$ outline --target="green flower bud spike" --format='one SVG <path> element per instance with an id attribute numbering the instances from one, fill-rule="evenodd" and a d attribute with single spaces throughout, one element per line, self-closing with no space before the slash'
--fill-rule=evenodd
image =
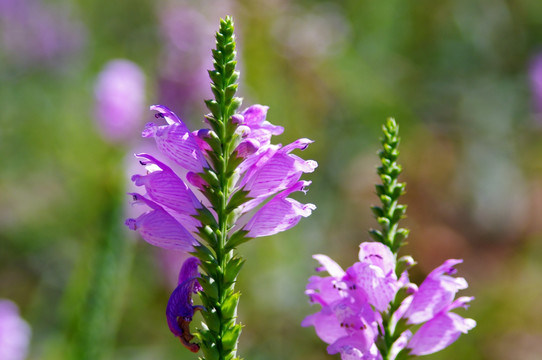
<path id="1" fill-rule="evenodd" d="M 402 170 L 401 166 L 397 164 L 399 139 L 399 127 L 393 118 L 389 118 L 383 127 L 383 131 L 384 135 L 381 142 L 383 148 L 378 154 L 382 164 L 377 168 L 377 172 L 383 184 L 376 184 L 376 192 L 381 201 L 382 206 L 372 206 L 371 208 L 382 230 L 371 229 L 369 232 L 373 239 L 387 246 L 396 254 L 401 246 L 405 244 L 404 241 L 408 236 L 409 230 L 403 228 L 399 228 L 398 224 L 401 219 L 405 217 L 406 206 L 398 203 L 399 197 L 405 193 L 405 183 L 398 182 L 398 178 Z"/>

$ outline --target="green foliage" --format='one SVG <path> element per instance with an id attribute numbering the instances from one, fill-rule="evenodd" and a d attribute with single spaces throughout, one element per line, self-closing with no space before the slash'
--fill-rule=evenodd
<path id="1" fill-rule="evenodd" d="M 386 245 L 396 254 L 408 235 L 408 230 L 403 228 L 398 228 L 398 224 L 401 219 L 405 217 L 406 210 L 406 206 L 398 204 L 399 197 L 405 193 L 405 184 L 398 181 L 398 178 L 402 170 L 401 166 L 397 164 L 399 139 L 399 128 L 394 119 L 389 118 L 383 127 L 383 131 L 384 135 L 381 141 L 383 149 L 378 154 L 381 161 L 381 166 L 377 168 L 377 172 L 381 179 L 382 183 L 375 186 L 377 194 L 382 203 L 382 207 L 374 206 L 370 208 L 375 216 L 378 223 L 381 227 L 381 230 L 371 229 L 369 232 L 373 239 Z"/>

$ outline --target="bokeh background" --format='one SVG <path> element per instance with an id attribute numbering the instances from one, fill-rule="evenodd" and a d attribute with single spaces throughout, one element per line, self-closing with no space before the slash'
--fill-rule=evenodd
<path id="1" fill-rule="evenodd" d="M 256 239 L 239 250 L 248 260 L 237 284 L 242 293 L 239 320 L 246 325 L 240 343 L 240 355 L 247 359 L 331 359 L 312 328 L 300 328 L 300 320 L 317 309 L 309 304 L 303 292 L 308 277 L 314 273 L 313 253 L 326 253 L 346 268 L 355 261 L 359 242 L 369 240 L 367 230 L 376 225 L 368 206 L 378 203 L 374 190 L 381 124 L 391 115 L 400 123 L 402 138 L 400 161 L 407 190 L 409 243 L 402 251 L 419 261 L 411 276 L 418 281 L 447 258 L 465 258 L 458 271 L 471 285 L 463 294 L 477 297 L 470 308 L 460 314 L 476 319 L 479 326 L 444 351 L 427 357 L 434 359 L 539 359 L 542 353 L 542 141 L 542 70 L 536 70 L 537 54 L 542 51 L 542 2 L 529 0 L 353 0 L 123 1 L 89 0 L 0 0 L 0 297 L 13 300 L 33 330 L 28 359 L 68 359 L 77 332 L 90 326 L 81 309 L 96 277 L 96 259 L 103 239 L 116 238 L 129 256 L 120 270 L 113 267 L 113 277 L 125 274 L 115 288 L 115 309 L 104 322 L 111 336 L 103 351 L 106 359 L 196 359 L 168 331 L 163 313 L 182 259 L 150 246 L 121 226 L 129 211 L 128 182 L 137 162 L 131 155 L 148 144 L 138 136 L 143 125 L 153 117 L 146 107 L 157 102 L 171 107 L 194 129 L 202 127 L 203 99 L 210 97 L 206 75 L 219 18 L 231 13 L 235 18 L 244 105 L 259 103 L 270 106 L 268 121 L 286 128 L 277 141 L 285 144 L 304 136 L 316 141 L 302 155 L 319 163 L 317 171 L 304 178 L 314 181 L 309 192 L 298 200 L 315 203 L 319 209 L 293 229 L 269 238 Z M 104 129 L 98 80 L 109 61 L 120 58 L 131 61 L 140 79 L 127 96 L 134 101 L 131 122 L 118 136 Z"/>

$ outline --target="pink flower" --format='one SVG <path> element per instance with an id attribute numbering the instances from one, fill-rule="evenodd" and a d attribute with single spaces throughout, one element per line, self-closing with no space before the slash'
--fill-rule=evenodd
<path id="1" fill-rule="evenodd" d="M 124 141 L 132 137 L 139 126 L 143 115 L 145 96 L 145 77 L 141 69 L 134 63 L 127 60 L 119 59 L 108 62 L 98 77 L 96 82 L 95 89 L 96 107 L 95 111 L 99 129 L 105 138 L 113 142 Z"/>
<path id="2" fill-rule="evenodd" d="M 0 300 L 0 359 L 5 360 L 22 360 L 26 359 L 31 335 L 31 330 L 28 324 L 19 316 L 17 305 L 8 300 Z"/>

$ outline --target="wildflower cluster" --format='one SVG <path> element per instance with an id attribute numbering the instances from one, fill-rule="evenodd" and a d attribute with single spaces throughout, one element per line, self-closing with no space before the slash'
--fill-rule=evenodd
<path id="1" fill-rule="evenodd" d="M 134 201 L 143 205 L 149 210 L 137 218 L 127 220 L 126 225 L 140 234 L 150 244 L 164 248 L 181 250 L 192 253 L 196 257 L 186 260 L 179 275 L 179 284 L 171 296 L 166 313 L 170 329 L 190 351 L 197 352 L 201 349 L 206 360 L 235 358 L 241 325 L 236 323 L 236 310 L 240 295 L 233 288 L 244 260 L 233 252 L 238 245 L 253 238 L 272 235 L 295 226 L 301 218 L 309 216 L 316 207 L 312 204 L 303 204 L 289 197 L 294 192 L 306 190 L 311 182 L 300 180 L 303 173 L 312 172 L 317 166 L 316 162 L 304 160 L 290 152 L 304 149 L 313 141 L 302 138 L 286 146 L 271 144 L 271 136 L 282 134 L 283 128 L 266 122 L 267 106 L 253 105 L 240 112 L 241 99 L 236 96 L 238 73 L 235 69 L 235 44 L 231 17 L 222 20 L 216 36 L 216 48 L 213 52 L 213 69 L 209 71 L 214 99 L 205 102 L 211 113 L 205 116 L 207 127 L 193 132 L 169 109 L 160 105 L 152 106 L 158 120 L 165 120 L 166 124 L 148 123 L 143 132 L 143 137 L 155 139 L 158 151 L 179 168 L 170 167 L 153 155 L 146 153 L 136 154 L 147 173 L 132 176 L 133 183 L 146 189 L 146 194 L 132 193 Z M 201 310 L 204 322 L 202 327 L 192 336 L 189 326 L 195 310 Z M 194 306 L 191 299 L 194 293 L 199 293 L 202 306 Z"/>
<path id="2" fill-rule="evenodd" d="M 312 302 L 321 305 L 320 311 L 305 318 L 301 325 L 314 327 L 318 336 L 329 345 L 327 349 L 330 354 L 340 353 L 343 360 L 365 359 L 404 359 L 414 355 L 425 355 L 440 351 L 455 341 L 461 333 L 466 333 L 477 325 L 474 320 L 464 318 L 450 311 L 459 307 L 466 307 L 473 297 L 455 297 L 458 291 L 468 287 L 466 279 L 450 276 L 456 272 L 454 266 L 463 261 L 454 259 L 447 260 L 429 274 L 419 287 L 409 281 L 408 270 L 414 264 L 414 260 L 408 256 L 396 260 L 396 254 L 408 232 L 397 227 L 398 222 L 404 215 L 405 207 L 397 204 L 397 199 L 404 191 L 404 185 L 396 181 L 402 169 L 396 163 L 398 152 L 398 126 L 391 118 L 384 127 L 383 150 L 379 153 L 383 165 L 377 170 L 384 184 L 377 185 L 377 193 L 383 203 L 383 207 L 372 207 L 382 230 L 372 230 L 371 234 L 379 242 L 364 242 L 360 244 L 359 260 L 345 271 L 326 255 L 313 255 L 321 265 L 317 271 L 327 271 L 328 277 L 313 276 L 309 280 L 306 292 Z"/>

